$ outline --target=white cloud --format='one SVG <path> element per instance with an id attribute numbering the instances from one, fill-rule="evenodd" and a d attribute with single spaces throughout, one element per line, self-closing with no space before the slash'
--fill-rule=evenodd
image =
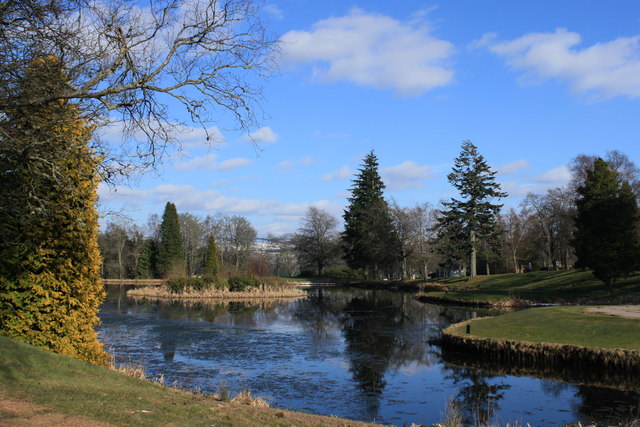
<path id="1" fill-rule="evenodd" d="M 404 23 L 387 16 L 368 13 L 359 9 L 353 9 L 347 16 L 330 18 L 316 22 L 312 31 L 290 31 L 282 36 L 284 54 L 282 60 L 284 64 L 308 63 L 313 64 L 315 77 L 328 82 L 343 80 L 378 89 L 393 89 L 401 96 L 418 96 L 431 89 L 450 84 L 453 80 L 453 73 L 448 64 L 450 58 L 454 53 L 454 46 L 450 42 L 437 39 L 430 34 L 430 28 L 423 22 Z"/>
<path id="2" fill-rule="evenodd" d="M 176 129 L 175 135 L 177 139 L 183 146 L 188 148 L 203 147 L 208 147 L 215 144 L 219 146 L 226 144 L 226 139 L 217 126 L 212 126 L 208 128 L 198 127 L 191 127 L 182 125 L 178 125 Z"/>
<path id="3" fill-rule="evenodd" d="M 261 127 L 255 131 L 251 133 L 247 136 L 246 140 L 250 142 L 261 143 L 272 143 L 277 141 L 278 135 L 269 127 Z"/>
<path id="4" fill-rule="evenodd" d="M 102 202 L 134 200 L 141 199 L 148 196 L 147 192 L 141 190 L 133 189 L 123 186 L 111 186 L 104 183 L 99 183 L 98 188 L 98 195 L 101 203 Z"/>
<path id="5" fill-rule="evenodd" d="M 305 156 L 299 160 L 299 163 L 303 165 L 307 165 L 315 163 L 315 159 L 309 156 Z"/>
<path id="6" fill-rule="evenodd" d="M 393 190 L 399 190 L 411 188 L 422 188 L 424 185 L 423 181 L 432 177 L 430 166 L 426 165 L 421 166 L 412 161 L 406 161 L 398 165 L 382 169 L 381 174 L 388 189 Z"/>
<path id="7" fill-rule="evenodd" d="M 187 171 L 207 169 L 213 170 L 224 171 L 233 170 L 251 163 L 250 159 L 242 158 L 235 158 L 226 160 L 218 163 L 217 160 L 217 156 L 213 154 L 208 154 L 204 156 L 193 158 L 184 162 L 178 163 L 175 167 L 176 170 L 181 171 Z"/>
<path id="8" fill-rule="evenodd" d="M 284 12 L 275 4 L 268 4 L 263 7 L 263 10 L 274 18 L 278 20 L 280 20 L 284 19 Z"/>
<path id="9" fill-rule="evenodd" d="M 505 181 L 499 183 L 501 187 L 501 191 L 507 192 L 509 198 L 515 197 L 517 198 L 525 196 L 530 193 L 535 193 L 537 194 L 542 193 L 554 185 L 547 184 L 535 183 L 536 184 L 528 183 L 524 183 L 512 181 Z"/>
<path id="10" fill-rule="evenodd" d="M 304 166 L 309 165 L 315 163 L 315 159 L 307 156 L 297 160 L 286 160 L 279 163 L 276 168 L 282 172 L 290 173 L 291 172 L 295 172 L 298 165 Z"/>
<path id="11" fill-rule="evenodd" d="M 236 169 L 251 164 L 251 160 L 244 158 L 233 158 L 221 162 L 214 168 L 219 171 L 227 171 Z"/>
<path id="12" fill-rule="evenodd" d="M 497 167 L 497 175 L 501 176 L 515 173 L 524 169 L 530 168 L 531 166 L 527 161 L 520 159 L 511 162 Z"/>
<path id="13" fill-rule="evenodd" d="M 555 183 L 559 185 L 568 183 L 571 179 L 571 173 L 569 167 L 565 165 L 558 167 L 550 170 L 534 177 L 533 181 L 537 182 L 546 183 Z"/>
<path id="14" fill-rule="evenodd" d="M 336 171 L 331 172 L 323 176 L 321 180 L 324 181 L 329 181 L 342 180 L 347 178 L 351 176 L 355 173 L 349 166 L 346 165 Z"/>
<path id="15" fill-rule="evenodd" d="M 178 143 L 187 148 L 202 147 L 209 147 L 213 145 L 220 146 L 226 143 L 225 138 L 217 126 L 212 126 L 208 128 L 187 126 L 180 124 L 174 124 L 168 123 L 166 127 L 172 130 L 172 135 Z M 118 144 L 130 137 L 136 141 L 143 141 L 147 138 L 145 134 L 138 130 L 132 134 L 128 134 L 125 130 L 123 122 L 117 121 L 98 129 L 97 136 L 108 142 Z"/>
<path id="16" fill-rule="evenodd" d="M 184 185 L 166 184 L 162 184 L 155 187 L 152 191 L 156 196 L 161 196 L 161 197 L 178 195 L 187 194 L 195 188 L 190 185 Z"/>
<path id="17" fill-rule="evenodd" d="M 179 163 L 175 166 L 175 169 L 181 171 L 197 170 L 204 169 L 213 169 L 215 165 L 216 160 L 216 156 L 213 154 L 208 154 L 201 157 L 193 158 L 187 161 Z"/>
<path id="18" fill-rule="evenodd" d="M 494 53 L 505 58 L 507 62 L 512 68 L 525 71 L 530 79 L 546 79 L 555 78 L 569 82 L 574 91 L 595 94 L 606 97 L 627 96 L 632 98 L 640 97 L 640 35 L 632 37 L 621 37 L 609 42 L 598 43 L 581 49 L 576 47 L 581 43 L 581 35 L 561 28 L 552 33 L 530 33 L 511 41 L 494 43 L 495 35 L 485 35 L 480 41 L 473 43 L 477 46 L 485 45 Z"/>
<path id="19" fill-rule="evenodd" d="M 178 208 L 179 212 L 198 212 L 261 216 L 300 217 L 304 215 L 309 205 L 308 203 L 287 203 L 275 200 L 264 200 L 230 197 L 223 195 L 219 190 L 201 190 L 191 185 L 184 185 L 164 184 L 145 190 L 134 190 L 123 187 L 113 188 L 103 184 L 99 187 L 100 201 L 109 204 L 122 203 L 131 208 L 137 209 L 141 207 L 156 206 L 161 209 L 168 200 L 175 203 Z M 325 202 L 318 202 L 322 205 Z"/>
<path id="20" fill-rule="evenodd" d="M 285 172 L 293 172 L 294 170 L 294 162 L 292 161 L 288 160 L 286 161 L 282 161 L 275 167 L 279 170 Z"/>

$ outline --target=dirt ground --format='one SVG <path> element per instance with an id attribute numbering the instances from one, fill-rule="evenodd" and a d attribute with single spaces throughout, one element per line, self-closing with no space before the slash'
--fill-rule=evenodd
<path id="1" fill-rule="evenodd" d="M 78 427 L 109 427 L 111 424 L 100 423 L 80 416 L 71 416 L 58 413 L 43 405 L 28 401 L 11 399 L 0 394 L 0 426 L 5 427 L 49 427 L 53 426 Z"/>
<path id="2" fill-rule="evenodd" d="M 624 318 L 640 319 L 640 305 L 636 305 L 634 306 L 615 306 L 595 307 L 587 309 L 587 311 L 592 312 L 596 312 L 603 313 L 615 316 L 626 317 Z"/>

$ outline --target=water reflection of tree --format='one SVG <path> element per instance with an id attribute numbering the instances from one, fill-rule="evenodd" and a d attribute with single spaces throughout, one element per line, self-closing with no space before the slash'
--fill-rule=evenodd
<path id="1" fill-rule="evenodd" d="M 377 414 L 379 403 L 379 396 L 386 385 L 384 378 L 392 354 L 396 344 L 394 329 L 399 328 L 405 320 L 403 315 L 398 316 L 400 310 L 387 298 L 378 298 L 378 294 L 374 293 L 353 298 L 345 307 L 345 317 L 343 323 L 343 334 L 347 344 L 346 355 L 350 360 L 350 370 L 360 389 L 367 398 L 367 412 L 373 417 Z"/>
<path id="2" fill-rule="evenodd" d="M 308 298 L 300 303 L 298 308 L 293 315 L 293 319 L 305 329 L 313 334 L 315 342 L 321 342 L 340 330 L 341 320 L 344 307 L 352 297 L 349 295 L 343 295 L 330 290 L 320 288 L 309 292 Z"/>
<path id="3" fill-rule="evenodd" d="M 444 377 L 451 380 L 460 387 L 458 393 L 455 397 L 456 405 L 463 410 L 465 419 L 464 425 L 490 425 L 494 414 L 499 407 L 499 401 L 504 397 L 505 393 L 511 386 L 503 383 L 494 383 L 489 380 L 497 377 L 485 373 L 477 369 L 459 368 L 445 363 L 444 369 L 449 373 Z"/>
<path id="4" fill-rule="evenodd" d="M 600 425 L 624 425 L 640 418 L 640 392 L 634 391 L 627 391 L 598 387 L 578 386 L 575 395 L 580 398 L 580 402 L 576 404 L 575 413 L 581 422 L 585 423 Z"/>

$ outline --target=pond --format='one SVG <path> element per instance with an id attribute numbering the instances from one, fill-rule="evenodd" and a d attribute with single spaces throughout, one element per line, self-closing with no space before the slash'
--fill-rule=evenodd
<path id="1" fill-rule="evenodd" d="M 535 425 L 560 425 L 577 422 L 607 424 L 624 422 L 639 416 L 640 394 L 637 390 L 618 390 L 601 386 L 579 385 L 534 377 L 507 375 L 493 368 L 460 362 L 465 355 L 446 356 L 437 345 L 428 344 L 445 326 L 482 314 L 473 310 L 424 304 L 415 300 L 411 294 L 381 291 L 327 288 L 310 289 L 308 298 L 302 300 L 184 306 L 176 303 L 137 303 L 124 298 L 124 287 L 109 287 L 107 300 L 101 308 L 100 338 L 117 362 L 143 366 L 148 376 L 164 376 L 165 383 L 216 394 L 223 385 L 234 395 L 245 387 L 274 407 L 364 421 L 398 425 L 433 424 L 442 420 L 449 402 L 456 402 L 467 424 L 520 422 Z"/>

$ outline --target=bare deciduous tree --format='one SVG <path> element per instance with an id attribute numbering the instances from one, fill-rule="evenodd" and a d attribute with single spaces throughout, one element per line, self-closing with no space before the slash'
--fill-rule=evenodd
<path id="1" fill-rule="evenodd" d="M 202 268 L 204 264 L 204 260 L 207 234 L 204 231 L 202 221 L 195 215 L 188 213 L 179 213 L 180 230 L 182 237 L 187 274 L 188 276 L 192 276 L 198 273 Z"/>
<path id="2" fill-rule="evenodd" d="M 257 234 L 256 230 L 246 218 L 239 216 L 218 215 L 214 217 L 209 216 L 204 220 L 203 227 L 207 234 L 213 233 L 216 237 L 220 259 L 223 264 L 231 267 L 236 271 L 243 267 L 253 250 Z"/>
<path id="3" fill-rule="evenodd" d="M 628 156 L 616 150 L 606 152 L 604 159 L 608 164 L 609 168 L 617 173 L 621 179 L 629 183 L 638 201 L 640 201 L 640 170 Z M 597 157 L 593 155 L 580 154 L 573 159 L 571 163 L 570 168 L 572 175 L 572 188 L 574 191 L 581 185 L 583 185 L 587 177 L 587 171 L 592 168 Z"/>
<path id="4" fill-rule="evenodd" d="M 521 250 L 525 242 L 525 238 L 528 232 L 530 219 L 524 211 L 519 213 L 512 208 L 504 215 L 500 215 L 499 219 L 500 225 L 503 231 L 503 241 L 506 254 L 512 265 L 514 273 L 522 272 L 520 268 Z"/>
<path id="5" fill-rule="evenodd" d="M 404 278 L 414 277 L 418 274 L 428 277 L 429 264 L 434 252 L 430 241 L 435 237 L 435 233 L 432 228 L 435 224 L 435 219 L 434 212 L 428 204 L 418 205 L 411 208 L 403 208 L 394 200 L 391 204 L 390 212 L 393 219 L 394 225 L 400 244 L 401 277 Z"/>
<path id="6" fill-rule="evenodd" d="M 326 267 L 337 260 L 341 256 L 340 247 L 339 236 L 336 229 L 338 222 L 336 218 L 329 213 L 321 209 L 311 205 L 307 210 L 305 217 L 303 219 L 302 225 L 294 236 L 293 241 L 295 250 L 302 268 L 313 269 L 318 275 L 322 275 Z"/>
<path id="7" fill-rule="evenodd" d="M 8 108 L 45 103 L 61 99 L 69 99 L 81 103 L 82 109 L 93 124 L 120 123 L 130 142 L 106 159 L 107 172 L 112 172 L 119 166 L 152 166 L 163 153 L 167 143 L 174 141 L 173 131 L 184 122 L 173 106 L 181 105 L 192 121 L 203 125 L 223 110 L 231 113 L 240 127 L 248 129 L 256 123 L 255 114 L 261 92 L 255 76 L 263 76 L 268 73 L 278 41 L 268 36 L 260 19 L 256 5 L 250 0 L 151 0 L 144 2 L 123 0 L 5 0 L 0 5 L 0 79 L 3 89 L 0 99 L 0 113 Z M 51 55 L 61 59 L 72 83 L 63 89 L 28 98 L 18 96 L 17 83 L 33 59 Z"/>
<path id="8" fill-rule="evenodd" d="M 557 267 L 568 268 L 573 264 L 574 258 L 571 242 L 574 228 L 573 219 L 575 212 L 575 206 L 573 200 L 573 191 L 568 188 L 555 188 L 547 191 L 544 195 L 528 194 L 523 203 L 523 213 L 531 217 L 535 243 L 538 247 L 542 267 L 549 269 L 556 269 Z"/>

